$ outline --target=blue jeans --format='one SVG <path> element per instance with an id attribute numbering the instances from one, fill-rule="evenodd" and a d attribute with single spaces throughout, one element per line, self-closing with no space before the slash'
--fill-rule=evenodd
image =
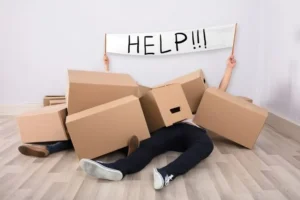
<path id="1" fill-rule="evenodd" d="M 62 151 L 70 149 L 73 149 L 74 148 L 71 140 L 66 140 L 68 141 L 60 141 L 52 144 L 46 145 L 46 147 L 49 152 L 49 154 L 51 154 Z"/>
<path id="2" fill-rule="evenodd" d="M 172 126 L 163 128 L 159 130 L 154 132 L 150 138 L 142 141 L 139 148 L 129 156 L 125 158 L 112 163 L 104 164 L 107 166 L 117 170 L 121 171 L 123 175 L 135 173 L 141 170 L 155 157 L 168 151 L 172 151 L 183 152 L 179 157 L 169 164 L 161 169 L 169 174 L 176 176 L 181 175 L 187 172 L 200 162 L 202 160 L 206 158 L 210 155 L 214 148 L 213 143 L 207 134 L 205 130 L 188 124 L 183 123 L 179 123 Z"/>

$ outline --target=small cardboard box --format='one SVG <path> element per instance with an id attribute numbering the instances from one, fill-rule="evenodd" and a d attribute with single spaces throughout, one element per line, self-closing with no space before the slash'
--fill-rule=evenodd
<path id="1" fill-rule="evenodd" d="M 45 106 L 49 106 L 50 105 L 50 101 L 53 100 L 65 100 L 65 96 L 61 95 L 48 95 L 44 97 L 43 104 Z"/>
<path id="2" fill-rule="evenodd" d="M 23 114 L 17 117 L 17 121 L 19 128 L 20 133 L 22 142 L 25 143 L 44 142 L 59 141 L 70 140 L 65 127 L 65 122 L 67 111 L 65 104 L 58 105 L 43 107 L 35 111 Z"/>
<path id="3" fill-rule="evenodd" d="M 192 117 L 192 114 L 186 98 L 181 85 L 179 84 L 172 84 L 170 85 L 154 88 L 141 98 L 140 99 L 149 130 L 152 132 L 166 126 L 167 127 L 172 125 L 175 123 Z"/>
<path id="4" fill-rule="evenodd" d="M 134 96 L 129 96 L 114 101 L 91 108 L 68 116 L 66 124 L 72 140 L 76 153 L 80 159 L 83 158 L 87 158 L 92 159 L 127 146 L 128 139 L 133 135 L 136 135 L 139 139 L 141 141 L 150 137 L 150 136 L 140 103 L 138 98 Z"/>
<path id="5" fill-rule="evenodd" d="M 268 111 L 242 99 L 238 97 L 233 96 L 227 93 L 215 88 L 208 88 L 205 92 L 197 112 L 193 121 L 200 126 L 205 128 L 222 136 L 243 146 L 252 149 L 264 125 L 266 119 L 268 115 Z"/>
<path id="6" fill-rule="evenodd" d="M 69 91 L 67 92 L 68 96 L 67 98 L 68 112 L 69 114 L 73 114 L 96 106 L 107 103 L 114 100 L 127 96 L 132 95 L 138 95 L 138 86 L 136 82 L 132 78 L 132 77 L 126 74 L 108 73 L 103 72 L 81 71 L 73 70 L 69 70 L 69 87 L 68 85 Z"/>
<path id="7" fill-rule="evenodd" d="M 66 102 L 66 100 L 64 99 L 60 100 L 50 100 L 50 105 L 52 105 L 65 104 Z"/>
<path id="8" fill-rule="evenodd" d="M 202 70 L 198 70 L 196 71 L 191 73 L 175 79 L 168 82 L 167 84 L 177 83 L 181 84 L 192 112 L 192 113 L 196 113 L 198 107 L 200 103 L 202 97 L 204 93 L 207 88 L 208 87 Z"/>

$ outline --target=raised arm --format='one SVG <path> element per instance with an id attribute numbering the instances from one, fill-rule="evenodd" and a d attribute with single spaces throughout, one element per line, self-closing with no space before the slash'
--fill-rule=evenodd
<path id="1" fill-rule="evenodd" d="M 228 58 L 227 63 L 227 64 L 225 72 L 221 82 L 219 86 L 219 89 L 223 91 L 226 91 L 230 82 L 233 69 L 235 67 L 236 63 L 236 61 L 233 55 L 232 55 Z"/>

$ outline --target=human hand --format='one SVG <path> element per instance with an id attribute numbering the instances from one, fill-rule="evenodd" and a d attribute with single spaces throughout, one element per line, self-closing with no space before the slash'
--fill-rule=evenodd
<path id="1" fill-rule="evenodd" d="M 236 64 L 236 59 L 235 61 L 234 55 L 231 55 L 227 60 L 227 67 L 230 68 L 234 68 Z"/>
<path id="2" fill-rule="evenodd" d="M 103 59 L 105 66 L 105 71 L 108 72 L 109 70 L 109 59 L 107 55 L 105 54 L 103 58 Z"/>

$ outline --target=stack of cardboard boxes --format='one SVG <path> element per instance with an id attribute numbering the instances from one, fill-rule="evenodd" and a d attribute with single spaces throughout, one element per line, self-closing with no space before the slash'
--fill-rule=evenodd
<path id="1" fill-rule="evenodd" d="M 75 151 L 79 158 L 95 158 L 126 146 L 129 138 L 134 134 L 141 140 L 149 138 L 150 133 L 163 127 L 167 127 L 184 120 L 193 118 L 191 113 L 195 113 L 194 122 L 198 125 L 214 132 L 248 148 L 252 148 L 262 128 L 268 113 L 265 109 L 261 108 L 242 98 L 233 96 L 214 88 L 208 88 L 202 69 L 178 78 L 156 87 L 152 88 L 139 85 L 129 75 L 125 74 L 69 70 L 68 74 L 69 82 L 66 96 L 45 96 L 44 101 L 44 107 L 37 111 L 19 116 L 18 121 L 22 141 L 25 143 L 59 141 L 71 139 L 74 145 Z"/>

